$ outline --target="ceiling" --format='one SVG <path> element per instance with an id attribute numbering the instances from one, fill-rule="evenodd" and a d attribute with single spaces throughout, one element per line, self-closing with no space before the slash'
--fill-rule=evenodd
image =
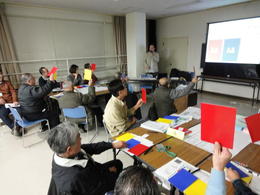
<path id="1" fill-rule="evenodd" d="M 6 0 L 6 2 L 17 3 L 24 3 L 60 8 L 80 9 L 81 10 L 94 12 L 112 15 L 124 15 L 131 12 L 142 12 L 146 13 L 148 18 L 160 18 L 164 17 L 177 15 L 213 8 L 230 5 L 238 3 L 247 2 L 253 0 Z"/>

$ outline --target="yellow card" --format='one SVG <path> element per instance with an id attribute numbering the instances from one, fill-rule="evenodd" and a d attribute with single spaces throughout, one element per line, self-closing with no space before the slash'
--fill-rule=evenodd
<path id="1" fill-rule="evenodd" d="M 184 194 L 189 195 L 204 195 L 206 194 L 206 190 L 207 184 L 202 181 L 203 180 L 197 179 L 194 183 L 189 186 L 185 191 L 184 189 Z"/>
<path id="2" fill-rule="evenodd" d="M 160 122 L 170 124 L 174 121 L 171 120 L 162 118 L 158 118 L 156 121 L 156 122 Z"/>
<path id="3" fill-rule="evenodd" d="M 252 178 L 252 176 L 247 177 L 241 178 L 245 183 L 249 184 L 251 182 Z"/>
<path id="4" fill-rule="evenodd" d="M 84 72 L 84 80 L 91 80 L 92 78 L 92 71 L 88 69 L 85 69 Z"/>
<path id="5" fill-rule="evenodd" d="M 126 133 L 116 138 L 116 140 L 123 141 L 127 141 L 135 137 L 134 136 L 134 135 L 130 133 Z"/>
<path id="6" fill-rule="evenodd" d="M 57 78 L 57 73 L 56 71 L 53 75 L 55 81 Z"/>
<path id="7" fill-rule="evenodd" d="M 174 137 L 179 139 L 182 140 L 184 139 L 185 133 L 186 132 L 182 132 L 182 131 L 171 128 L 168 128 L 167 132 L 165 133 L 167 134 Z"/>

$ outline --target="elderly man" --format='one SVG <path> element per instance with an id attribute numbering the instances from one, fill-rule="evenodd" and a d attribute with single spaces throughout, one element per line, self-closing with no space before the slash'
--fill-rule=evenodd
<path id="1" fill-rule="evenodd" d="M 8 103 L 13 103 L 17 105 L 18 104 L 17 99 L 17 95 L 15 90 L 11 83 L 9 81 L 5 81 L 4 78 L 3 74 L 0 71 L 0 117 L 5 124 L 12 130 L 12 134 L 13 134 L 16 136 L 21 136 L 20 126 L 16 126 L 16 129 L 12 129 L 14 128 L 14 121 L 9 118 L 10 109 L 5 108 L 5 104 Z"/>
<path id="2" fill-rule="evenodd" d="M 91 79 L 89 82 L 88 92 L 89 93 L 84 95 L 78 92 L 74 92 L 74 88 L 72 82 L 70 81 L 65 81 L 63 85 L 64 93 L 64 95 L 58 99 L 59 105 L 59 106 L 61 109 L 66 108 L 73 108 L 83 105 L 81 106 L 85 106 L 86 110 L 87 110 L 88 118 L 89 129 L 92 129 L 94 125 L 94 121 L 93 112 L 90 107 L 90 103 L 91 104 L 94 102 L 95 98 L 95 91 L 94 84 Z M 69 119 L 73 122 L 82 122 L 82 120 L 78 119 Z"/>
<path id="3" fill-rule="evenodd" d="M 42 119 L 48 119 L 50 124 L 51 129 L 60 123 L 59 116 L 57 112 L 51 112 L 45 100 L 47 96 L 52 90 L 55 86 L 55 81 L 52 74 L 50 78 L 45 85 L 41 87 L 35 85 L 35 79 L 32 74 L 28 73 L 26 73 L 22 75 L 21 80 L 22 85 L 20 87 L 18 91 L 18 96 L 21 108 L 21 112 L 22 116 L 26 118 L 27 120 L 32 121 Z M 45 127 L 43 123 L 42 129 L 46 131 L 46 125 Z"/>
<path id="4" fill-rule="evenodd" d="M 51 131 L 47 141 L 50 147 L 55 153 L 53 158 L 52 167 L 52 184 L 57 188 L 57 194 L 84 195 L 102 195 L 109 191 L 113 190 L 115 185 L 116 180 L 123 167 L 121 160 L 115 160 L 102 164 L 95 161 L 92 157 L 92 155 L 101 153 L 109 149 L 114 148 L 120 149 L 127 145 L 122 141 L 112 143 L 102 142 L 92 144 L 85 144 L 81 145 L 81 140 L 79 130 L 76 125 L 69 122 L 64 122 L 56 127 Z"/>
<path id="5" fill-rule="evenodd" d="M 174 89 L 169 88 L 169 86 L 168 79 L 164 77 L 159 80 L 159 87 L 155 89 L 153 96 L 158 118 L 159 117 L 162 117 L 176 112 L 177 111 L 173 103 L 174 99 L 187 95 L 192 90 L 194 86 L 197 81 L 197 78 L 193 78 L 191 83 L 189 83 L 186 87 L 182 88 L 178 88 L 178 87 Z"/>

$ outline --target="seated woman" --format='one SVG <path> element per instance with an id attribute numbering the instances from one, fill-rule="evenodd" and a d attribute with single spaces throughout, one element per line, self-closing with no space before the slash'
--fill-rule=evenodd
<path id="1" fill-rule="evenodd" d="M 72 82 L 74 87 L 75 86 L 76 86 L 84 84 L 83 80 L 80 74 L 79 73 L 79 69 L 78 71 L 79 67 L 77 65 L 73 64 L 70 66 L 69 73 L 70 71 L 70 75 L 67 76 L 67 80 Z"/>

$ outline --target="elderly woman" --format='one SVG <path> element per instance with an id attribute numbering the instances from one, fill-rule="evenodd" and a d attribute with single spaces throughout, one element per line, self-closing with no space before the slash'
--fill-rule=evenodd
<path id="1" fill-rule="evenodd" d="M 111 143 L 103 142 L 92 144 L 85 144 L 81 145 L 81 140 L 78 127 L 70 122 L 65 122 L 52 129 L 47 141 L 51 149 L 55 152 L 52 165 L 52 184 L 55 183 L 58 194 L 83 195 L 100 195 L 105 193 L 114 189 L 115 183 L 123 166 L 121 160 L 115 160 L 102 164 L 95 162 L 91 155 L 95 154 L 99 154 L 106 150 L 113 148 L 121 149 L 127 145 L 123 142 L 119 142 Z"/>

